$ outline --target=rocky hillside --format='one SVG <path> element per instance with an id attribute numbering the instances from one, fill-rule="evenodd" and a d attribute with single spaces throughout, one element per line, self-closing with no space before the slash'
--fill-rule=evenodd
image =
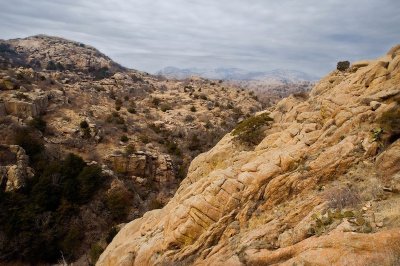
<path id="1" fill-rule="evenodd" d="M 165 205 L 173 195 L 187 171 L 190 161 L 197 155 L 210 149 L 239 122 L 261 109 L 261 104 L 250 93 L 215 82 L 199 78 L 180 81 L 171 81 L 133 70 L 123 68 L 93 48 L 86 45 L 54 37 L 36 36 L 27 38 L 0 42 L 0 155 L 0 265 L 9 262 L 19 262 L 31 264 L 56 262 L 63 257 L 68 262 L 78 261 L 78 265 L 92 264 L 117 231 L 120 224 L 138 218 L 145 212 Z"/>
<path id="2" fill-rule="evenodd" d="M 193 76 L 197 76 L 210 79 L 221 80 L 234 80 L 238 81 L 261 80 L 272 82 L 287 83 L 296 83 L 302 81 L 314 81 L 319 78 L 300 71 L 281 69 L 277 69 L 269 71 L 248 71 L 243 69 L 237 68 L 218 68 L 214 69 L 200 68 L 191 68 L 183 69 L 169 66 L 171 67 L 166 67 L 156 73 L 160 75 L 173 79 L 184 79 L 189 78 Z"/>
<path id="3" fill-rule="evenodd" d="M 269 107 L 275 104 L 280 100 L 292 94 L 301 94 L 308 93 L 310 89 L 314 86 L 315 82 L 318 78 L 300 71 L 276 69 L 276 70 L 261 72 L 253 72 L 235 68 L 200 69 L 197 68 L 183 69 L 172 67 L 166 67 L 157 73 L 158 75 L 173 79 L 184 79 L 196 76 L 210 79 L 223 81 L 224 86 L 230 87 L 234 87 L 240 90 L 244 90 L 252 92 L 258 99 L 262 103 L 264 108 Z"/>
<path id="4" fill-rule="evenodd" d="M 378 60 L 353 63 L 351 67 L 342 71 L 334 71 L 320 81 L 312 90 L 310 97 L 289 97 L 281 101 L 268 113 L 263 113 L 240 123 L 232 133 L 227 135 L 211 150 L 198 156 L 191 164 L 188 174 L 171 200 L 164 208 L 152 211 L 124 226 L 101 256 L 97 265 L 335 265 L 400 265 L 400 139 L 399 119 L 400 115 L 400 46 L 396 46 Z"/>
<path id="5" fill-rule="evenodd" d="M 81 43 L 68 40 L 62 38 L 44 35 L 38 35 L 30 37 L 5 41 L 0 40 L 0 52 L 5 56 L 0 60 L 0 64 L 8 66 L 21 66 L 30 67 L 36 70 L 57 70 L 62 71 L 66 70 L 90 73 L 99 78 L 107 76 L 118 71 L 124 71 L 123 67 L 116 63 L 93 47 Z"/>

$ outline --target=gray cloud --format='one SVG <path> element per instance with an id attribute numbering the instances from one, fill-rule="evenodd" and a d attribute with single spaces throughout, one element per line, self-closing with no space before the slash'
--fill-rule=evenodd
<path id="1" fill-rule="evenodd" d="M 89 0 L 0 0 L 0 38 L 5 39 L 28 36 L 41 33 L 63 37 L 93 45 L 118 62 L 126 66 L 151 72 L 170 65 L 180 67 L 236 67 L 252 70 L 268 70 L 277 68 L 298 69 L 314 74 L 321 75 L 334 68 L 337 61 L 344 59 L 355 60 L 378 57 L 400 40 L 400 0 L 304 0 L 300 1 L 290 0 L 273 1 L 269 0 L 167 0 L 140 1 L 136 0 L 93 1 Z"/>

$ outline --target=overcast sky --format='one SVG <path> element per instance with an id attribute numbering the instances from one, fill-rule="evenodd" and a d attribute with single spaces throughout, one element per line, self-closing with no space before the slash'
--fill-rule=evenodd
<path id="1" fill-rule="evenodd" d="M 0 38 L 5 39 L 24 37 L 37 34 L 55 35 L 92 45 L 124 66 L 150 72 L 154 72 L 166 66 L 211 68 L 222 67 L 235 67 L 251 70 L 269 70 L 279 68 L 301 70 L 312 74 L 323 75 L 335 67 L 337 61 L 346 59 L 353 60 L 372 58 L 382 55 L 392 46 L 400 42 L 400 0 L 206 0 L 110 0 L 0 0 Z"/>

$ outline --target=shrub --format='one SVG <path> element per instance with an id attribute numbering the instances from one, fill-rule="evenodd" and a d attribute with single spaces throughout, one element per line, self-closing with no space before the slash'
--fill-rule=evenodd
<path id="1" fill-rule="evenodd" d="M 135 108 L 134 107 L 130 107 L 127 109 L 129 113 L 134 114 L 138 113 L 137 112 Z"/>
<path id="2" fill-rule="evenodd" d="M 51 61 L 48 61 L 46 68 L 48 70 L 53 70 L 51 71 L 57 70 L 57 67 L 54 61 L 50 60 Z"/>
<path id="3" fill-rule="evenodd" d="M 355 190 L 348 187 L 344 187 L 340 188 L 334 188 L 330 190 L 325 193 L 325 197 L 328 202 L 328 206 L 331 208 L 337 209 L 341 210 L 347 207 L 353 207 L 357 206 L 360 202 L 360 198 L 358 192 Z"/>
<path id="4" fill-rule="evenodd" d="M 101 169 L 99 166 L 95 165 L 89 165 L 91 166 L 87 166 L 81 171 L 77 177 L 77 179 L 80 185 L 80 197 L 83 202 L 85 202 L 91 198 L 91 197 L 103 182 L 103 178 Z"/>
<path id="5" fill-rule="evenodd" d="M 26 129 L 19 129 L 21 130 L 17 130 L 16 135 L 15 133 L 14 140 L 15 144 L 21 146 L 25 151 L 28 156 L 32 157 L 39 154 L 44 150 L 44 146 L 41 140 L 33 135 L 33 134 Z"/>
<path id="6" fill-rule="evenodd" d="M 192 135 L 189 142 L 188 149 L 192 151 L 198 150 L 202 147 L 201 146 L 200 140 L 196 134 Z"/>
<path id="7" fill-rule="evenodd" d="M 192 112 L 196 112 L 197 110 L 195 106 L 191 106 L 190 111 Z"/>
<path id="8" fill-rule="evenodd" d="M 111 123 L 122 125 L 126 124 L 125 123 L 125 121 L 123 117 L 121 117 L 119 113 L 115 111 L 113 113 L 106 118 L 106 122 Z"/>
<path id="9" fill-rule="evenodd" d="M 62 251 L 63 249 L 64 254 L 69 254 L 73 255 L 72 252 L 80 243 L 84 236 L 84 232 L 80 226 L 75 225 L 70 228 L 68 232 L 64 237 L 61 243 Z"/>
<path id="10" fill-rule="evenodd" d="M 81 129 L 85 129 L 89 128 L 89 125 L 87 121 L 85 120 L 84 120 L 80 122 L 80 127 Z"/>
<path id="11" fill-rule="evenodd" d="M 102 67 L 98 69 L 92 67 L 88 70 L 93 74 L 95 80 L 99 80 L 110 77 L 112 73 L 109 71 L 108 67 Z"/>
<path id="12" fill-rule="evenodd" d="M 146 144 L 150 142 L 150 140 L 148 136 L 143 134 L 139 136 L 139 140 L 143 143 Z"/>
<path id="13" fill-rule="evenodd" d="M 84 120 L 80 122 L 80 127 L 82 131 L 83 135 L 83 138 L 88 139 L 91 137 L 90 132 L 91 132 L 88 122 L 85 120 Z"/>
<path id="14" fill-rule="evenodd" d="M 167 110 L 171 110 L 172 108 L 170 105 L 165 103 L 166 104 L 162 104 L 160 108 L 162 110 L 160 111 L 166 112 Z"/>
<path id="15" fill-rule="evenodd" d="M 110 212 L 113 219 L 119 221 L 125 219 L 126 216 L 128 212 L 129 202 L 129 196 L 126 192 L 118 190 L 112 190 L 111 192 L 106 195 L 105 203 L 107 208 Z"/>
<path id="16" fill-rule="evenodd" d="M 126 135 L 122 135 L 120 138 L 120 141 L 124 142 L 128 142 L 129 140 L 129 139 Z"/>
<path id="17" fill-rule="evenodd" d="M 116 97 L 115 92 L 112 90 L 111 90 L 109 95 L 111 99 L 114 99 L 115 101 Z"/>
<path id="18" fill-rule="evenodd" d="M 337 64 L 337 70 L 342 71 L 342 72 L 347 70 L 350 66 L 350 62 L 348 61 L 339 61 Z"/>
<path id="19" fill-rule="evenodd" d="M 101 254 L 104 250 L 98 243 L 96 243 L 92 245 L 89 252 L 90 261 L 92 265 L 95 265 Z"/>
<path id="20" fill-rule="evenodd" d="M 179 156 L 182 154 L 181 151 L 178 146 L 177 143 L 168 141 L 167 143 L 166 141 L 166 146 L 169 154 Z"/>
<path id="21" fill-rule="evenodd" d="M 162 129 L 161 126 L 159 126 L 155 124 L 150 124 L 148 127 L 154 131 L 154 132 L 158 134 L 161 133 Z"/>
<path id="22" fill-rule="evenodd" d="M 206 130 L 207 129 L 211 129 L 213 127 L 212 123 L 208 120 L 205 125 Z"/>
<path id="23" fill-rule="evenodd" d="M 204 94 L 200 94 L 200 99 L 207 100 L 208 99 L 206 95 Z"/>
<path id="24" fill-rule="evenodd" d="M 131 144 L 130 144 L 126 146 L 125 151 L 125 155 L 129 155 L 127 156 L 134 154 L 136 150 L 136 149 L 135 145 Z"/>
<path id="25" fill-rule="evenodd" d="M 155 98 L 152 99 L 152 103 L 154 106 L 158 106 L 160 103 L 161 102 L 160 99 L 155 97 Z"/>
<path id="26" fill-rule="evenodd" d="M 42 132 L 44 132 L 46 128 L 47 124 L 46 121 L 43 120 L 42 117 L 37 117 L 33 118 L 29 123 L 29 127 L 30 126 Z"/>
<path id="27" fill-rule="evenodd" d="M 187 122 L 193 122 L 195 119 L 195 117 L 191 115 L 186 115 L 184 121 Z"/>
<path id="28" fill-rule="evenodd" d="M 263 113 L 263 114 L 249 118 L 240 122 L 232 132 L 232 135 L 236 137 L 234 138 L 244 144 L 251 146 L 259 144 L 264 137 L 263 127 L 269 124 L 273 119 L 269 117 L 269 113 Z"/>
<path id="29" fill-rule="evenodd" d="M 65 69 L 63 65 L 59 62 L 57 62 L 56 65 L 56 69 L 59 71 L 64 71 Z"/>

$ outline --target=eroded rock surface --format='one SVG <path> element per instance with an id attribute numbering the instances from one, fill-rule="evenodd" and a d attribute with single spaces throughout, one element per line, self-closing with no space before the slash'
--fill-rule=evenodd
<path id="1" fill-rule="evenodd" d="M 399 172 L 397 165 L 400 155 L 397 151 L 399 143 L 390 124 L 394 120 L 380 118 L 388 106 L 396 108 L 400 92 L 398 85 L 400 81 L 399 47 L 392 49 L 387 55 L 377 60 L 355 65 L 344 71 L 333 71 L 313 88 L 310 99 L 290 97 L 278 103 L 270 115 L 274 120 L 263 141 L 252 150 L 246 151 L 228 134 L 211 150 L 198 156 L 191 164 L 188 174 L 173 198 L 164 208 L 152 211 L 126 225 L 117 235 L 101 256 L 97 265 L 272 265 L 398 265 L 400 261 L 399 209 L 398 205 L 400 196 L 393 190 L 387 188 Z"/>
<path id="2" fill-rule="evenodd" d="M 23 187 L 26 183 L 27 179 L 32 178 L 34 174 L 32 168 L 28 167 L 29 159 L 24 150 L 20 147 L 16 145 L 12 145 L 8 146 L 4 145 L 0 145 L 0 189 L 6 191 L 11 191 L 19 189 Z"/>

